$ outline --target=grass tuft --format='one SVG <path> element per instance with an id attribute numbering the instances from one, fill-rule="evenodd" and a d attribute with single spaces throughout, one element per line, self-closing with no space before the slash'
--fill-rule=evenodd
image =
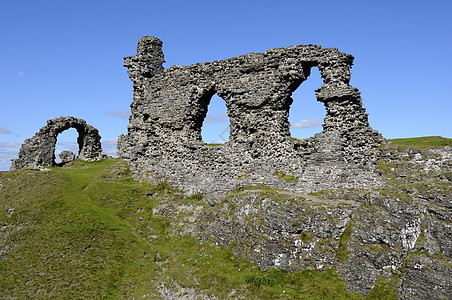
<path id="1" fill-rule="evenodd" d="M 296 182 L 298 179 L 298 177 L 292 175 L 288 175 L 278 170 L 275 170 L 275 174 L 278 178 L 287 182 L 287 183 Z"/>

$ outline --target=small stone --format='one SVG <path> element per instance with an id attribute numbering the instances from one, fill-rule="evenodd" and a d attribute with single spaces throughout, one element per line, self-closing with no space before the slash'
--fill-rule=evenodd
<path id="1" fill-rule="evenodd" d="M 69 151 L 65 150 L 67 151 L 62 151 L 59 155 L 59 156 L 61 160 L 61 164 L 66 164 L 75 160 L 75 154 L 73 152 Z"/>

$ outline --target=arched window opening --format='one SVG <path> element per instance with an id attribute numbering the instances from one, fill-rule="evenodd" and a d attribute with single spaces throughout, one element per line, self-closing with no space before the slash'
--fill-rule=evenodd
<path id="1" fill-rule="evenodd" d="M 70 151 L 74 153 L 76 157 L 78 156 L 79 152 L 79 146 L 77 141 L 78 133 L 76 129 L 74 128 L 70 128 L 66 130 L 57 135 L 57 142 L 55 146 L 55 162 L 60 164 L 61 160 L 59 154 L 64 151 Z"/>
<path id="2" fill-rule="evenodd" d="M 219 145 L 224 143 L 228 141 L 230 132 L 229 131 L 230 122 L 229 118 L 227 114 L 227 109 L 225 101 L 216 94 L 211 98 L 211 99 L 209 104 L 207 108 L 207 114 L 203 122 L 201 130 L 201 134 L 204 142 L 209 145 Z"/>
<path id="3" fill-rule="evenodd" d="M 321 87 L 323 83 L 318 67 L 311 67 L 311 74 L 308 79 L 301 84 L 292 94 L 293 103 L 292 104 L 289 111 L 290 132 L 292 137 L 302 139 L 314 136 L 314 134 L 322 131 L 322 124 L 326 114 L 325 106 L 322 103 L 318 102 L 315 96 L 315 90 Z"/>

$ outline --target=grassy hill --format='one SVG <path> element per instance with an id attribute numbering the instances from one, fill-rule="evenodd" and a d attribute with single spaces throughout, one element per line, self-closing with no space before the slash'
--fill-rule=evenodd
<path id="1" fill-rule="evenodd" d="M 428 136 L 426 137 L 404 138 L 394 139 L 390 139 L 390 141 L 398 145 L 402 146 L 421 147 L 442 146 L 452 146 L 452 139 L 440 137 L 441 136 Z"/>
<path id="2" fill-rule="evenodd" d="M 28 170 L 0 173 L 0 298 L 41 298 L 74 299 L 147 297 L 154 299 L 190 296 L 206 299 L 208 295 L 220 298 L 267 299 L 379 299 L 383 298 L 392 299 L 397 297 L 397 288 L 390 282 L 379 282 L 366 297 L 348 291 L 345 281 L 335 273 L 334 268 L 324 271 L 310 270 L 291 273 L 277 269 L 263 272 L 254 264 L 237 258 L 231 250 L 217 247 L 208 238 L 202 239 L 194 234 L 195 219 L 199 210 L 207 214 L 214 208 L 207 205 L 205 197 L 199 193 L 187 198 L 179 191 L 170 188 L 167 182 L 163 180 L 155 184 L 133 181 L 128 165 L 120 159 L 109 159 L 99 162 L 89 163 L 78 160 L 62 168 L 49 168 L 48 172 Z M 438 137 L 391 140 L 397 144 L 424 145 L 450 145 L 451 140 Z"/>
<path id="3" fill-rule="evenodd" d="M 298 272 L 290 274 L 283 270 L 261 271 L 252 263 L 237 260 L 230 250 L 216 247 L 189 234 L 176 232 L 177 216 L 154 213 L 157 203 L 164 201 L 193 209 L 205 209 L 206 205 L 199 194 L 188 198 L 169 188 L 164 180 L 156 185 L 136 182 L 131 178 L 127 164 L 117 159 L 109 159 L 92 163 L 76 161 L 64 168 L 52 168 L 47 172 L 24 170 L 0 174 L 0 298 L 56 298 L 60 299 L 113 298 L 126 298 L 148 296 L 153 299 L 161 298 L 167 288 L 177 289 L 180 294 L 215 295 L 221 298 L 238 296 L 248 299 L 321 299 L 327 297 L 359 299 L 363 296 L 347 291 L 345 282 L 332 271 L 321 272 L 314 270 Z M 388 291 L 383 286 L 372 293 L 370 299 Z M 191 217 L 189 208 L 185 219 Z"/>

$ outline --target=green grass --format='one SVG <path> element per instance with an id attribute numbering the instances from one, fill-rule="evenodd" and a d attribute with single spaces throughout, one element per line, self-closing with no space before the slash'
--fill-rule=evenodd
<path id="1" fill-rule="evenodd" d="M 145 274 L 153 270 L 152 261 L 144 254 L 150 252 L 150 248 L 132 228 L 138 225 L 136 218 L 130 218 L 130 214 L 134 214 L 133 203 L 146 205 L 147 199 L 140 194 L 142 187 L 130 182 L 103 182 L 100 171 L 113 164 L 116 160 L 110 160 L 90 164 L 88 168 L 66 169 L 53 168 L 48 174 L 35 171 L 21 171 L 4 175 L 15 182 L 1 191 L 1 205 L 14 207 L 15 222 L 11 225 L 21 229 L 8 236 L 7 243 L 16 246 L 0 263 L 0 298 L 16 297 L 95 298 L 121 295 L 138 270 Z"/>
<path id="2" fill-rule="evenodd" d="M 350 240 L 352 231 L 352 227 L 351 223 L 349 223 L 344 231 L 341 236 L 339 242 L 339 247 L 336 253 L 336 259 L 342 262 L 347 262 L 348 258 L 349 251 L 348 248 L 348 243 Z"/>
<path id="3" fill-rule="evenodd" d="M 426 137 L 405 138 L 395 139 L 390 139 L 390 141 L 398 145 L 403 146 L 421 147 L 442 146 L 452 146 L 452 139 L 440 137 L 441 136 L 428 136 Z"/>
<path id="4" fill-rule="evenodd" d="M 287 182 L 287 183 L 296 182 L 298 179 L 298 177 L 291 175 L 286 174 L 278 170 L 275 170 L 275 174 L 278 178 Z"/>
<path id="5" fill-rule="evenodd" d="M 154 186 L 132 180 L 127 164 L 117 159 L 109 159 L 92 163 L 77 161 L 64 168 L 53 168 L 47 173 L 36 171 L 22 170 L 0 174 L 0 251 L 0 269 L 0 298 L 111 299 L 141 297 L 146 294 L 152 299 L 159 299 L 158 287 L 163 285 L 167 287 L 174 285 L 191 288 L 223 299 L 240 295 L 248 299 L 363 299 L 359 294 L 346 291 L 346 282 L 331 270 L 323 271 L 311 270 L 292 273 L 277 269 L 263 272 L 254 264 L 237 258 L 230 249 L 225 249 L 214 246 L 207 241 L 200 241 L 196 236 L 175 234 L 184 215 L 179 215 L 177 207 L 207 207 L 203 202 L 203 195 L 199 193 L 186 197 L 174 190 L 163 180 Z M 164 203 L 168 213 L 157 213 Z M 344 234 L 344 242 L 349 237 L 348 228 Z"/>

